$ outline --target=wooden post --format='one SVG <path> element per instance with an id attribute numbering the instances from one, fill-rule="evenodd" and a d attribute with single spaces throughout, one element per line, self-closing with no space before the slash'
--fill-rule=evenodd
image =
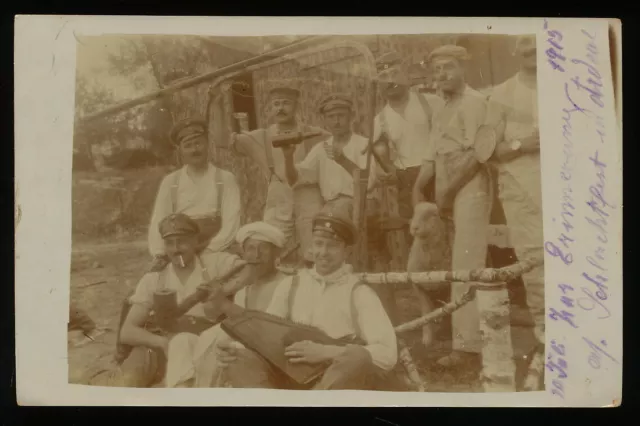
<path id="1" fill-rule="evenodd" d="M 357 241 L 352 254 L 353 261 L 353 265 L 356 271 L 363 272 L 367 270 L 367 257 L 366 218 L 363 200 L 362 175 L 367 173 L 366 172 L 356 168 L 353 173 L 354 196 L 353 205 L 353 221 L 358 234 L 357 237 Z M 366 185 L 364 189 L 366 192 Z"/>
<path id="2" fill-rule="evenodd" d="M 483 337 L 481 381 L 486 392 L 516 392 L 515 377 L 516 369 L 511 338 L 509 300 L 506 284 L 485 286 L 476 282 L 476 301 L 479 313 L 480 323 L 480 330 Z"/>

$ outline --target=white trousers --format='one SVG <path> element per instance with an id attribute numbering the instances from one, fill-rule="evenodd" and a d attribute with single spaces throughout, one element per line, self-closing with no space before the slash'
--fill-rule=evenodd
<path id="1" fill-rule="evenodd" d="M 522 174 L 517 178 L 504 168 L 500 168 L 498 180 L 499 195 L 506 218 L 509 231 L 510 242 L 519 260 L 523 260 L 535 256 L 543 256 L 543 222 L 541 204 L 539 196 L 540 178 L 539 173 Z M 535 324 L 535 334 L 539 341 L 544 342 L 545 319 L 544 279 L 544 266 L 540 266 L 522 276 L 526 291 L 527 303 Z M 527 181 L 523 181 L 525 177 Z"/>
<path id="2" fill-rule="evenodd" d="M 486 172 L 481 171 L 458 192 L 454 201 L 453 210 L 454 234 L 452 252 L 452 270 L 468 270 L 486 267 L 486 261 L 488 246 L 488 228 L 492 204 L 490 186 L 490 178 Z M 479 327 L 479 313 L 475 299 L 452 314 L 453 350 L 480 353 L 482 349 L 482 339 Z M 451 287 L 451 294 L 452 300 L 457 300 L 469 289 L 471 282 L 452 282 Z"/>

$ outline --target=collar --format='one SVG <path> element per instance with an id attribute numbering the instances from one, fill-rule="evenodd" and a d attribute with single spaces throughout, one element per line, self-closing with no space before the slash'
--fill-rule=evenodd
<path id="1" fill-rule="evenodd" d="M 194 263 L 194 268 L 191 273 L 187 276 L 186 280 L 183 284 L 179 278 L 176 270 L 173 263 L 169 263 L 167 267 L 162 271 L 160 273 L 168 274 L 170 278 L 175 280 L 179 284 L 183 287 L 189 282 L 190 282 L 193 277 L 198 274 L 202 276 L 202 279 L 204 279 L 204 270 L 201 263 L 199 258 L 197 256 L 194 260 L 195 264 Z"/>
<path id="2" fill-rule="evenodd" d="M 332 273 L 328 275 L 321 275 L 313 268 L 308 270 L 309 274 L 314 280 L 318 282 L 326 285 L 340 282 L 347 278 L 351 274 L 353 269 L 351 265 L 344 263 L 342 266 Z"/>
<path id="3" fill-rule="evenodd" d="M 340 142 L 340 144 L 343 148 L 346 147 L 351 144 L 352 141 L 354 137 L 355 133 L 352 131 L 349 138 L 344 142 Z M 327 143 L 331 144 L 336 143 L 335 139 L 332 135 L 328 140 L 327 138 Z"/>
<path id="4" fill-rule="evenodd" d="M 207 166 L 207 170 L 205 172 L 203 176 L 209 176 L 213 175 L 214 167 L 212 163 L 208 162 Z M 181 170 L 182 177 L 192 180 L 192 179 L 188 172 L 188 166 L 184 165 Z"/>

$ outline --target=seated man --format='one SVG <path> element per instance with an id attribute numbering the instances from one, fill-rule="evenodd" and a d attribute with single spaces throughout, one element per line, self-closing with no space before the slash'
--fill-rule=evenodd
<path id="1" fill-rule="evenodd" d="M 234 299 L 236 304 L 249 309 L 265 311 L 269 305 L 277 286 L 287 275 L 277 269 L 276 264 L 280 251 L 284 247 L 286 240 L 285 234 L 275 226 L 262 222 L 255 222 L 242 226 L 236 236 L 236 240 L 242 248 L 244 259 L 255 266 L 255 273 L 250 284 L 236 292 Z M 166 387 L 184 387 L 192 385 L 196 387 L 217 387 L 220 370 L 216 358 L 216 343 L 227 337 L 217 324 L 201 334 L 199 338 L 184 332 L 173 339 L 170 348 L 170 359 L 180 359 L 173 355 L 175 346 L 177 352 L 182 354 L 182 362 L 176 363 L 172 362 L 168 367 L 166 383 Z"/>
<path id="2" fill-rule="evenodd" d="M 170 290 L 175 291 L 178 305 L 200 289 L 207 290 L 206 284 L 214 277 L 221 277 L 240 267 L 246 263 L 235 255 L 224 253 L 197 254 L 199 226 L 196 222 L 184 214 L 175 214 L 164 218 L 159 225 L 159 232 L 163 239 L 165 251 L 171 261 L 161 272 L 150 272 L 144 275 L 130 299 L 131 306 L 125 319 L 119 335 L 121 343 L 133 347 L 127 358 L 120 365 L 119 385 L 127 387 L 149 387 L 157 384 L 163 379 L 170 340 L 175 330 L 168 332 L 159 329 L 154 322 L 160 313 L 154 311 L 154 299 L 158 290 Z M 215 324 L 219 315 L 207 307 L 206 302 L 196 304 L 186 312 L 183 323 L 190 333 L 198 334 Z M 252 268 L 244 268 L 236 275 L 237 281 L 225 283 L 224 294 L 233 294 L 246 283 L 253 273 Z"/>
<path id="3" fill-rule="evenodd" d="M 313 238 L 312 243 L 315 265 L 313 269 L 301 270 L 298 275 L 284 280 L 277 288 L 267 312 L 300 323 L 315 326 L 333 338 L 352 336 L 360 338 L 365 344 L 349 344 L 345 346 L 322 345 L 308 341 L 295 342 L 282 350 L 291 363 L 326 363 L 328 367 L 321 378 L 311 385 L 312 389 L 375 389 L 379 383 L 397 363 L 397 344 L 394 329 L 376 293 L 367 285 L 360 285 L 356 277 L 351 274 L 351 267 L 345 263 L 350 245 L 354 244 L 356 237 L 355 229 L 350 219 L 330 214 L 318 214 L 313 221 Z M 273 388 L 288 389 L 293 388 L 292 384 L 280 373 L 271 368 L 258 354 L 245 348 L 220 348 L 219 350 L 227 365 L 227 376 L 231 387 L 246 388 Z"/>

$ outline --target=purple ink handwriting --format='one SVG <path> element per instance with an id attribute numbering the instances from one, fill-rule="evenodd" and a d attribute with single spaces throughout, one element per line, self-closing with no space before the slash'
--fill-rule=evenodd
<path id="1" fill-rule="evenodd" d="M 607 258 L 608 228 L 610 213 L 615 207 L 608 199 L 606 193 L 606 178 L 607 166 L 601 158 L 598 149 L 589 159 L 594 168 L 595 182 L 589 185 L 589 200 L 585 202 L 588 207 L 585 218 L 595 242 L 594 247 L 585 258 L 591 268 L 581 274 L 584 284 L 581 288 L 585 296 L 580 299 L 578 304 L 583 310 L 596 312 L 597 319 L 605 319 L 610 317 L 611 313 L 605 302 L 609 297 L 609 291 L 607 271 L 605 264 Z"/>
<path id="2" fill-rule="evenodd" d="M 562 294 L 559 300 L 561 305 L 560 310 L 552 306 L 549 310 L 548 317 L 555 321 L 563 321 L 573 328 L 576 329 L 580 327 L 575 323 L 574 318 L 573 310 L 576 305 L 576 301 L 573 295 L 575 290 L 570 284 L 562 283 L 557 286 L 561 290 Z"/>
<path id="3" fill-rule="evenodd" d="M 566 56 L 563 53 L 564 48 L 562 45 L 563 36 L 561 32 L 556 30 L 550 29 L 548 21 L 545 18 L 544 23 L 544 28 L 547 34 L 547 40 L 546 40 L 548 47 L 545 51 L 548 64 L 555 70 L 561 72 L 566 72 L 564 67 L 567 60 Z"/>
<path id="4" fill-rule="evenodd" d="M 608 345 L 605 339 L 600 340 L 599 344 L 594 342 L 587 338 L 583 336 L 583 340 L 589 348 L 590 352 L 588 358 L 588 362 L 591 367 L 595 369 L 600 369 L 603 361 L 603 357 L 605 357 L 616 364 L 619 364 L 619 361 L 617 360 L 610 354 L 604 349 Z"/>
<path id="5" fill-rule="evenodd" d="M 564 399 L 565 395 L 565 382 L 568 377 L 568 366 L 565 345 L 556 343 L 556 340 L 551 340 L 550 350 L 547 355 L 547 359 L 545 366 L 548 371 L 555 374 L 555 376 L 551 382 L 552 385 L 550 390 L 552 394 Z"/>

